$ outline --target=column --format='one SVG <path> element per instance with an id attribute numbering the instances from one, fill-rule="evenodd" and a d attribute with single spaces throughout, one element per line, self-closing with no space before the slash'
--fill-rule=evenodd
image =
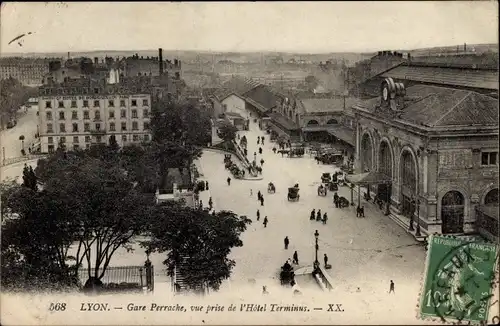
<path id="1" fill-rule="evenodd" d="M 359 122 L 356 123 L 356 127 L 355 152 L 355 167 L 356 173 L 362 173 L 361 168 L 361 162 L 360 147 L 361 139 L 360 141 L 361 130 Z"/>
<path id="2" fill-rule="evenodd" d="M 427 175 L 424 180 L 425 182 L 423 192 L 427 193 L 425 197 L 427 198 L 427 204 L 425 208 L 428 221 L 437 221 L 437 200 L 438 192 L 437 194 L 438 181 L 439 159 L 437 150 L 427 150 L 426 157 L 425 155 L 426 161 L 426 168 L 423 172 Z"/>

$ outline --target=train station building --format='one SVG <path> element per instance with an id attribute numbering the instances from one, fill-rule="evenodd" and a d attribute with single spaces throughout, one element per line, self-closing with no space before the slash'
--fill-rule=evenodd
<path id="1" fill-rule="evenodd" d="M 484 233 L 498 235 L 498 150 L 498 109 L 498 74 L 489 69 L 479 69 L 473 65 L 458 68 L 422 65 L 395 67 L 368 81 L 373 85 L 378 82 L 379 96 L 361 102 L 353 106 L 356 126 L 356 173 L 372 172 L 384 176 L 380 183 L 375 182 L 367 188 L 383 203 L 388 215 L 401 225 L 412 225 L 411 229 L 423 236 L 434 233 L 451 234 L 463 234 L 477 232 L 480 226 Z M 490 81 L 496 78 L 496 84 Z M 400 71 L 406 69 L 407 73 Z"/>

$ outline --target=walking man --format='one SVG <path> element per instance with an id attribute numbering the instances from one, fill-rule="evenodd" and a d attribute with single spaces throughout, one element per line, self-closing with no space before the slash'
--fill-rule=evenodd
<path id="1" fill-rule="evenodd" d="M 339 208 L 339 197 L 336 191 L 334 194 L 334 203 L 336 208 Z"/>
<path id="2" fill-rule="evenodd" d="M 389 293 L 395 293 L 395 286 L 393 281 L 391 279 L 390 282 L 390 288 Z"/>
<path id="3" fill-rule="evenodd" d="M 261 220 L 260 219 L 260 212 L 258 209 L 256 214 L 257 218 L 257 221 Z"/>
<path id="4" fill-rule="evenodd" d="M 206 190 L 209 190 L 209 185 L 208 181 L 205 181 Z"/>
<path id="5" fill-rule="evenodd" d="M 316 221 L 320 221 L 322 216 L 321 214 L 321 210 L 320 208 L 317 212 L 316 219 Z"/>
<path id="6" fill-rule="evenodd" d="M 260 161 L 262 167 L 264 163 L 264 160 L 262 159 Z"/>
<path id="7" fill-rule="evenodd" d="M 263 221 L 263 224 L 266 229 L 268 223 L 268 219 L 266 215 Z"/>
<path id="8" fill-rule="evenodd" d="M 328 257 L 326 253 L 324 255 L 324 263 L 326 269 L 328 265 Z"/>
<path id="9" fill-rule="evenodd" d="M 323 224 L 326 224 L 328 217 L 327 218 L 327 214 L 326 211 L 323 215 L 323 221 L 322 219 Z"/>
<path id="10" fill-rule="evenodd" d="M 230 186 L 231 178 L 229 177 L 228 176 L 227 181 L 228 186 Z"/>
<path id="11" fill-rule="evenodd" d="M 285 249 L 286 250 L 288 249 L 289 241 L 288 237 L 287 235 L 284 239 L 284 243 Z"/>
<path id="12" fill-rule="evenodd" d="M 261 202 L 261 206 L 264 206 L 264 199 L 262 195 L 260 201 Z"/>
<path id="13" fill-rule="evenodd" d="M 259 154 L 262 154 L 262 147 L 259 147 Z"/>
<path id="14" fill-rule="evenodd" d="M 257 196 L 259 198 L 257 198 L 259 202 L 262 196 L 262 194 L 259 189 Z"/>
<path id="15" fill-rule="evenodd" d="M 316 215 L 315 209 L 314 208 L 311 212 L 310 216 L 310 220 L 314 220 L 315 219 L 315 215 Z"/>
<path id="16" fill-rule="evenodd" d="M 364 210 L 364 206 L 361 206 L 360 212 L 360 216 L 363 217 L 365 217 Z"/>
<path id="17" fill-rule="evenodd" d="M 264 136 L 262 136 L 261 139 L 261 144 L 264 145 Z"/>
<path id="18" fill-rule="evenodd" d="M 293 255 L 293 263 L 298 265 L 299 264 L 298 259 L 298 254 L 296 250 Z"/>

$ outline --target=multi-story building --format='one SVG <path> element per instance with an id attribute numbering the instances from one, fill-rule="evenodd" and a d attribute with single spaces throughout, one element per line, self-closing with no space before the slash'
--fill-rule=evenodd
<path id="1" fill-rule="evenodd" d="M 149 82 L 141 79 L 131 82 L 123 82 L 112 84 L 107 83 L 103 80 L 78 79 L 76 80 L 68 80 L 61 84 L 48 84 L 41 87 L 38 106 L 39 110 L 39 130 L 42 152 L 51 152 L 63 145 L 68 149 L 89 148 L 92 144 L 101 143 L 108 143 L 114 139 L 121 146 L 131 143 L 137 143 L 150 140 L 150 123 L 151 99 L 155 89 Z"/>
<path id="2" fill-rule="evenodd" d="M 42 85 L 44 76 L 49 72 L 49 63 L 52 59 L 44 58 L 30 58 L 10 57 L 8 58 L 0 58 L 0 79 L 6 79 L 10 77 L 17 79 L 25 86 L 37 86 Z"/>
<path id="3" fill-rule="evenodd" d="M 162 51 L 160 47 L 158 57 L 143 57 L 136 54 L 130 57 L 125 58 L 120 61 L 120 66 L 124 77 L 143 76 L 156 76 L 164 74 L 176 79 L 182 78 L 181 61 L 175 58 L 173 62 L 170 60 L 163 60 Z M 157 68 L 161 66 L 160 70 Z"/>

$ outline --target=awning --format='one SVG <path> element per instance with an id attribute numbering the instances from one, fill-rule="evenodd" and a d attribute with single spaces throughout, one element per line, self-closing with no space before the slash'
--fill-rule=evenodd
<path id="1" fill-rule="evenodd" d="M 338 138 L 351 145 L 351 146 L 355 146 L 355 139 L 353 130 L 340 126 L 336 126 L 338 127 L 330 128 L 326 131 L 332 135 Z"/>
<path id="2" fill-rule="evenodd" d="M 303 127 L 302 130 L 304 132 L 326 132 L 338 138 L 352 146 L 355 146 L 355 140 L 354 131 L 350 129 L 340 125 L 335 125 L 333 126 L 311 126 Z"/>
<path id="3" fill-rule="evenodd" d="M 352 175 L 348 175 L 346 176 L 346 180 L 351 183 L 358 185 L 365 185 L 384 184 L 388 184 L 392 182 L 392 179 L 388 176 L 382 173 L 378 172 L 366 172 L 368 173 L 364 173 Z"/>

